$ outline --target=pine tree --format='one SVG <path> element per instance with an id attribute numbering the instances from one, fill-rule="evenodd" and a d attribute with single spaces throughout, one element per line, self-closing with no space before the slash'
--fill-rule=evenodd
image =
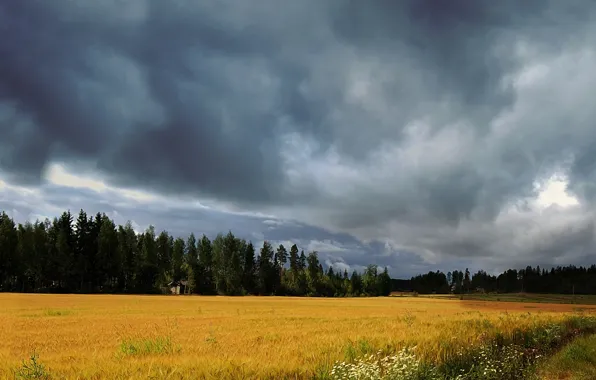
<path id="1" fill-rule="evenodd" d="M 307 265 L 307 259 L 305 255 L 303 250 L 302 250 L 298 261 L 299 267 L 301 270 L 305 270 Z"/>
<path id="2" fill-rule="evenodd" d="M 271 245 L 268 241 L 264 241 L 260 252 L 258 266 L 258 274 L 259 286 L 262 294 L 268 295 L 273 293 L 274 288 L 274 283 L 275 269 L 273 265 L 273 259 L 274 253 L 273 249 Z"/>
<path id="3" fill-rule="evenodd" d="M 299 261 L 298 248 L 296 244 L 293 244 L 290 249 L 289 257 L 290 269 L 292 272 L 296 273 L 299 269 Z"/>
<path id="4" fill-rule="evenodd" d="M 158 276 L 158 287 L 163 287 L 167 285 L 172 279 L 172 275 L 171 271 L 172 265 L 173 238 L 171 237 L 167 231 L 162 231 L 157 238 L 156 245 L 157 256 Z"/>
<path id="5" fill-rule="evenodd" d="M 36 277 L 34 280 L 34 290 L 46 288 L 49 286 L 49 253 L 48 247 L 49 247 L 47 230 L 50 223 L 47 219 L 43 222 L 36 221 L 33 228 L 33 261 L 30 265 L 30 267 L 35 268 Z M 2 282 L 0 278 L 0 285 Z"/>
<path id="6" fill-rule="evenodd" d="M 67 291 L 73 288 L 78 279 L 75 276 L 75 253 L 75 237 L 73 227 L 73 217 L 70 211 L 65 211 L 56 222 L 56 233 L 54 263 L 56 271 L 59 287 Z"/>
<path id="7" fill-rule="evenodd" d="M 151 224 L 144 233 L 140 240 L 141 250 L 141 262 L 142 260 L 140 278 L 138 283 L 141 292 L 146 293 L 155 293 L 157 290 L 157 284 L 159 273 L 158 260 L 156 243 L 155 228 Z"/>
<path id="8" fill-rule="evenodd" d="M 256 269 L 255 254 L 255 250 L 252 242 L 249 242 L 244 249 L 243 277 L 243 287 L 246 292 L 250 294 L 256 294 L 257 276 Z"/>
<path id="9" fill-rule="evenodd" d="M 2 212 L 0 215 L 0 290 L 14 290 L 15 285 L 12 277 L 16 274 L 18 239 L 15 223 L 6 213 Z"/>
<path id="10" fill-rule="evenodd" d="M 172 280 L 176 282 L 182 280 L 184 275 L 183 270 L 184 257 L 185 247 L 185 241 L 181 238 L 177 238 L 174 242 L 172 256 Z"/>
<path id="11" fill-rule="evenodd" d="M 389 275 L 387 267 L 385 267 L 383 272 L 378 276 L 378 295 L 385 296 L 386 296 L 390 295 L 392 288 L 390 275 Z"/>
<path id="12" fill-rule="evenodd" d="M 89 255 L 93 250 L 92 224 L 92 220 L 89 219 L 85 211 L 81 209 L 78 216 L 75 226 L 75 267 L 76 275 L 79 279 L 79 290 L 82 291 L 86 289 L 90 290 L 90 284 L 86 283 L 89 282 L 88 273 L 93 264 Z"/>
<path id="13" fill-rule="evenodd" d="M 466 267 L 465 274 L 463 281 L 463 285 L 465 292 L 469 292 L 470 288 L 470 282 L 471 284 L 470 277 L 470 273 L 468 269 Z"/>
<path id="14" fill-rule="evenodd" d="M 98 240 L 98 263 L 101 273 L 99 278 L 100 282 L 100 286 L 113 290 L 117 283 L 119 267 L 119 262 L 117 254 L 118 250 L 118 238 L 114 223 L 105 215 L 103 215 Z"/>
<path id="15" fill-rule="evenodd" d="M 122 277 L 120 286 L 123 291 L 132 292 L 136 287 L 136 279 L 141 265 L 138 250 L 137 234 L 135 232 L 130 221 L 128 221 L 124 227 L 119 226 L 118 233 L 118 244 L 122 261 Z"/>
<path id="16" fill-rule="evenodd" d="M 225 287 L 224 294 L 233 295 L 238 295 L 242 293 L 242 277 L 243 273 L 242 268 L 242 253 L 244 242 L 235 237 L 233 233 L 229 231 L 224 240 L 224 245 L 225 269 L 224 273 L 226 286 Z"/>
<path id="17" fill-rule="evenodd" d="M 307 261 L 307 268 L 306 272 L 308 287 L 308 292 L 312 295 L 318 295 L 321 281 L 321 271 L 320 264 L 318 258 L 318 254 L 316 251 L 312 251 L 308 254 Z"/>
<path id="18" fill-rule="evenodd" d="M 359 274 L 355 271 L 353 271 L 353 272 L 350 279 L 350 294 L 353 296 L 358 296 L 363 293 L 362 292 L 362 280 Z"/>
<path id="19" fill-rule="evenodd" d="M 199 292 L 201 294 L 215 294 L 215 285 L 214 281 L 213 254 L 212 243 L 206 235 L 203 235 L 200 241 L 198 246 L 198 250 L 199 264 L 202 270 L 202 275 L 200 283 Z"/>
<path id="20" fill-rule="evenodd" d="M 285 294 L 285 284 L 282 283 L 284 268 L 288 258 L 288 253 L 285 247 L 281 243 L 277 249 L 275 253 L 275 261 L 274 259 L 276 271 L 275 278 L 275 290 L 276 294 L 281 295 Z"/>
<path id="21" fill-rule="evenodd" d="M 194 293 L 198 292 L 200 288 L 200 282 L 203 275 L 203 271 L 199 263 L 197 244 L 196 238 L 194 234 L 195 233 L 191 233 L 188 238 L 186 243 L 186 247 L 184 261 L 184 267 L 187 274 L 187 285 L 190 291 Z"/>
<path id="22" fill-rule="evenodd" d="M 225 248 L 225 240 L 224 235 L 220 233 L 212 240 L 212 266 L 213 278 L 216 294 L 226 294 L 227 285 L 226 278 L 226 274 L 228 270 L 229 262 L 229 257 L 227 257 L 227 252 Z"/>
<path id="23" fill-rule="evenodd" d="M 19 223 L 16 229 L 16 240 L 17 242 L 16 257 L 17 267 L 16 265 L 17 283 L 15 290 L 21 292 L 30 291 L 32 280 L 35 275 L 35 267 L 30 265 L 34 262 L 33 249 L 33 227 L 30 222 L 26 222 L 24 225 Z"/>
<path id="24" fill-rule="evenodd" d="M 89 251 L 87 254 L 90 267 L 90 271 L 89 275 L 92 288 L 94 292 L 98 290 L 103 275 L 102 270 L 102 264 L 98 256 L 99 244 L 99 237 L 104 215 L 98 212 L 95 216 L 90 218 L 89 222 L 91 226 L 90 237 L 90 242 L 91 246 Z"/>

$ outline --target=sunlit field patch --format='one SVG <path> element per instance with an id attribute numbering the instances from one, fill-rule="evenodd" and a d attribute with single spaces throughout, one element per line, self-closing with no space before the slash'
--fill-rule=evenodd
<path id="1" fill-rule="evenodd" d="M 489 337 L 499 334 L 506 336 L 518 330 L 556 321 L 577 312 L 578 305 L 537 304 L 506 302 L 448 300 L 408 297 L 323 299 L 319 298 L 263 297 L 138 296 L 0 294 L 0 374 L 2 378 L 14 378 L 15 371 L 34 353 L 47 372 L 58 378 L 195 378 L 199 377 L 220 378 L 305 378 L 328 373 L 337 361 L 349 361 L 379 351 L 394 353 L 404 347 L 417 346 L 416 353 L 419 358 L 439 362 L 464 348 L 482 344 Z M 581 312 L 589 316 L 595 312 L 594 306 L 581 306 Z"/>

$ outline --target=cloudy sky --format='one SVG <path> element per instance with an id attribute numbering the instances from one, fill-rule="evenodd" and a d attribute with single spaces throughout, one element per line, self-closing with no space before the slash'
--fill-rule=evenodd
<path id="1" fill-rule="evenodd" d="M 19 221 L 56 216 L 65 209 L 107 212 L 118 224 L 131 220 L 139 231 L 151 224 L 175 234 L 233 232 L 258 244 L 265 239 L 319 251 L 323 261 L 348 269 L 371 263 L 389 267 L 392 275 L 402 277 L 426 271 L 483 267 L 491 272 L 513 267 L 596 263 L 596 106 L 596 2 L 585 0 L 475 0 L 329 1 L 311 0 L 195 1 L 187 0 L 24 0 L 0 2 L 0 207 Z"/>

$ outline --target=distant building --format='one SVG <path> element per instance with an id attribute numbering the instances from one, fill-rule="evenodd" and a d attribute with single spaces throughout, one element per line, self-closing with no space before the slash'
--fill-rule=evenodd
<path id="1" fill-rule="evenodd" d="M 169 283 L 168 284 L 169 289 L 171 294 L 178 294 L 176 295 L 183 294 L 189 294 L 188 289 L 189 291 L 187 280 L 181 280 L 179 281 L 173 281 Z"/>

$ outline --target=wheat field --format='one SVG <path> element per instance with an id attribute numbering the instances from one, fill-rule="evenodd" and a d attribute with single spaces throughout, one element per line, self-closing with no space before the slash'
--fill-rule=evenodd
<path id="1" fill-rule="evenodd" d="M 417 345 L 418 353 L 425 358 L 438 361 L 461 347 L 472 347 L 488 335 L 497 331 L 507 334 L 517 329 L 559 319 L 578 310 L 578 305 L 545 304 L 448 300 L 405 297 L 325 299 L 320 298 L 84 295 L 0 294 L 0 378 L 14 378 L 16 369 L 34 352 L 50 374 L 56 378 L 213 378 L 309 378 L 326 373 L 335 361 L 348 359 L 378 349 L 394 349 L 408 345 Z M 596 313 L 594 306 L 581 306 L 582 313 Z"/>

